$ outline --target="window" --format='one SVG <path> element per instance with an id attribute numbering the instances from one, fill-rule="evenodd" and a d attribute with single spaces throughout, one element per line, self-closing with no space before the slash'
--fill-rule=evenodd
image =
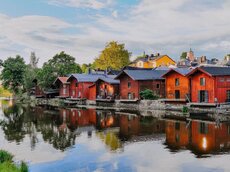
<path id="1" fill-rule="evenodd" d="M 226 102 L 230 102 L 230 90 L 227 90 L 226 93 L 226 100 L 227 98 Z"/>
<path id="2" fill-rule="evenodd" d="M 228 125 L 228 133 L 230 136 L 230 125 Z"/>
<path id="3" fill-rule="evenodd" d="M 224 82 L 226 80 L 224 78 L 220 78 L 219 80 L 220 82 Z"/>
<path id="4" fill-rule="evenodd" d="M 180 124 L 181 123 L 177 122 L 175 124 L 175 130 L 180 130 Z"/>
<path id="5" fill-rule="evenodd" d="M 207 134 L 208 132 L 208 124 L 203 122 L 200 122 L 200 127 L 199 128 L 200 132 L 199 130 L 200 134 Z"/>
<path id="6" fill-rule="evenodd" d="M 200 85 L 203 86 L 205 85 L 205 78 L 200 78 Z"/>
<path id="7" fill-rule="evenodd" d="M 63 88 L 66 88 L 66 85 L 64 83 Z"/>
<path id="8" fill-rule="evenodd" d="M 128 82 L 128 88 L 131 88 L 131 82 Z"/>
<path id="9" fill-rule="evenodd" d="M 227 78 L 226 81 L 229 82 L 230 82 L 230 78 Z"/>
<path id="10" fill-rule="evenodd" d="M 175 81 L 175 86 L 179 86 L 179 78 L 176 78 Z"/>
<path id="11" fill-rule="evenodd" d="M 78 87 L 78 83 L 76 83 L 75 86 Z"/>
<path id="12" fill-rule="evenodd" d="M 65 96 L 66 92 L 66 88 L 63 89 L 63 93 Z"/>
<path id="13" fill-rule="evenodd" d="M 156 87 L 158 90 L 160 88 L 160 84 L 157 84 Z"/>

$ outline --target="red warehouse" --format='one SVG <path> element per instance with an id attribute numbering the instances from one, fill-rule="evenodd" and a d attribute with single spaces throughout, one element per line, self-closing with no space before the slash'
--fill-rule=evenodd
<path id="1" fill-rule="evenodd" d="M 165 80 L 161 76 L 167 72 L 168 71 L 162 70 L 124 70 L 114 79 L 119 79 L 120 81 L 120 99 L 140 99 L 140 92 L 146 89 L 149 89 L 153 91 L 153 92 L 161 97 L 165 97 Z"/>
<path id="2" fill-rule="evenodd" d="M 61 97 L 66 98 L 70 96 L 70 89 L 69 84 L 71 83 L 67 82 L 68 77 L 59 77 L 55 80 L 54 85 L 57 86 L 59 89 L 59 97 Z"/>
<path id="3" fill-rule="evenodd" d="M 177 69 L 172 69 L 170 70 L 165 74 L 163 76 L 165 79 L 165 88 L 166 100 L 169 101 L 175 101 L 186 102 L 189 98 L 190 100 L 190 82 L 188 77 L 186 75 L 192 70 L 185 68 L 175 68 Z"/>
<path id="4" fill-rule="evenodd" d="M 112 78 L 106 77 L 100 77 L 91 87 L 90 85 L 89 92 L 89 100 L 104 99 L 110 99 L 112 100 L 116 98 L 119 94 L 119 87 L 120 81 Z"/>
<path id="5" fill-rule="evenodd" d="M 197 103 L 220 103 L 229 102 L 230 100 L 230 68 L 228 67 L 211 67 L 204 66 L 195 69 L 192 71 L 187 75 L 190 78 L 191 82 L 191 98 L 192 102 Z"/>

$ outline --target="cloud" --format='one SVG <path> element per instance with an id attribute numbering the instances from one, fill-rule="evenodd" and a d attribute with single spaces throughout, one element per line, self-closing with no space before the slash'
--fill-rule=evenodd
<path id="1" fill-rule="evenodd" d="M 154 53 L 158 52 L 167 54 L 173 58 L 178 59 L 182 51 L 186 51 L 191 47 L 197 56 L 205 55 L 210 58 L 214 57 L 221 58 L 229 52 L 230 29 L 230 2 L 223 0 L 218 1 L 212 0 L 206 0 L 202 1 L 196 0 L 160 0 L 142 0 L 137 3 L 122 8 L 112 0 L 93 0 L 89 1 L 53 0 L 52 2 L 60 5 L 71 6 L 77 8 L 90 8 L 97 9 L 97 12 L 83 9 L 84 13 L 77 11 L 78 18 L 84 18 L 84 21 L 73 21 L 70 23 L 61 19 L 53 17 L 33 15 L 31 16 L 11 17 L 0 13 L 0 41 L 1 57 L 18 54 L 25 56 L 28 62 L 30 51 L 35 51 L 40 58 L 42 63 L 50 58 L 55 54 L 63 50 L 75 57 L 78 63 L 87 63 L 92 62 L 95 57 L 97 57 L 107 42 L 114 40 L 125 44 L 127 49 L 133 53 L 133 56 L 141 54 L 145 51 L 147 53 Z M 100 5 L 95 5 L 97 1 Z"/>
<path id="2" fill-rule="evenodd" d="M 110 4 L 111 4 L 112 1 L 110 0 L 49 0 L 49 3 L 52 5 L 56 5 L 60 6 L 62 5 L 71 7 L 80 8 L 87 8 L 96 9 L 100 9 L 104 8 Z"/>

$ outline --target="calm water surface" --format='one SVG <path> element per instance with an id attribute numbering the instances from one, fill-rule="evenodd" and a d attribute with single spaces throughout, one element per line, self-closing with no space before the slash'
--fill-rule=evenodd
<path id="1" fill-rule="evenodd" d="M 16 105 L 9 101 L 0 101 L 0 148 L 12 152 L 15 156 L 16 161 L 23 160 L 29 163 L 30 172 L 73 172 L 80 171 L 84 172 L 93 171 L 103 171 L 107 172 L 114 171 L 163 172 L 184 171 L 188 172 L 193 171 L 199 172 L 218 171 L 230 171 L 230 121 L 221 123 L 210 120 L 205 120 L 185 119 L 181 120 L 158 118 L 151 116 L 142 116 L 143 114 L 120 113 L 113 111 L 103 111 L 91 109 L 86 110 L 82 109 L 54 109 L 42 107 L 33 108 L 24 106 Z"/>

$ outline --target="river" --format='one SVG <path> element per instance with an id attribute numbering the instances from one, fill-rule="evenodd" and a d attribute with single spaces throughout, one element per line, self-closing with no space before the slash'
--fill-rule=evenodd
<path id="1" fill-rule="evenodd" d="M 83 109 L 71 108 L 31 107 L 14 104 L 12 101 L 0 100 L 0 148 L 8 151 L 15 155 L 15 161 L 19 161 L 23 160 L 27 162 L 31 172 L 89 172 L 93 171 L 98 172 L 126 171 L 143 172 L 180 172 L 184 171 L 188 172 L 193 171 L 199 172 L 218 171 L 230 171 L 230 121 L 220 122 L 210 119 L 201 120 L 193 119 L 178 119 L 148 116 L 144 116 L 139 112 L 119 112 L 108 110 Z"/>

